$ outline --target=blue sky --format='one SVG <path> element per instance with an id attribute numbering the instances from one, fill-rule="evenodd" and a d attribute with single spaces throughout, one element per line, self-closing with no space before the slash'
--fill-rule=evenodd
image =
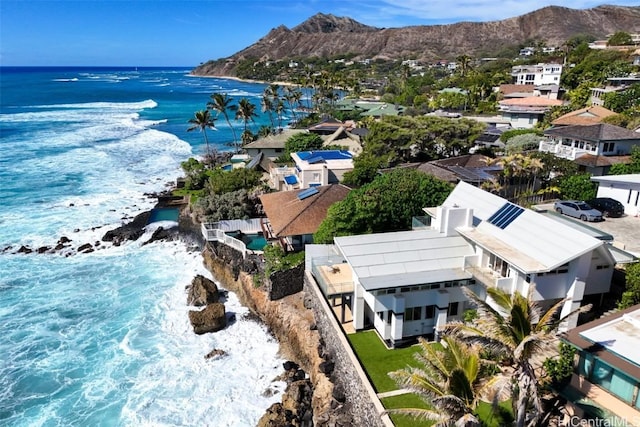
<path id="1" fill-rule="evenodd" d="M 517 16 L 551 4 L 580 9 L 606 4 L 637 6 L 639 0 L 576 0 L 558 1 L 532 0 L 290 0 L 0 0 L 0 65 L 35 65 L 40 66 L 75 65 L 172 66 L 194 66 L 204 61 L 228 56 L 254 43 L 275 27 L 282 25 L 292 28 L 318 12 L 350 17 L 364 24 L 379 27 L 391 27 L 439 24 L 463 21 L 488 21 Z"/>

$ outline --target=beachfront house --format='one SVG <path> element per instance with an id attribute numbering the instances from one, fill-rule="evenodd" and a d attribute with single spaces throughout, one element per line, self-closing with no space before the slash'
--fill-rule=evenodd
<path id="1" fill-rule="evenodd" d="M 306 133 L 307 131 L 303 129 L 285 129 L 280 132 L 263 137 L 256 140 L 243 146 L 244 151 L 253 159 L 261 154 L 265 157 L 269 158 L 273 160 L 283 155 L 286 141 L 291 137 L 299 133 Z"/>
<path id="2" fill-rule="evenodd" d="M 558 157 L 574 160 L 584 155 L 589 154 L 593 156 L 625 156 L 630 154 L 632 147 L 640 145 L 640 133 L 634 132 L 625 128 L 605 123 L 599 123 L 590 125 L 555 126 L 544 131 L 546 139 L 540 142 L 539 151 L 552 153 Z"/>
<path id="3" fill-rule="evenodd" d="M 261 195 L 260 198 L 266 217 L 261 220 L 263 234 L 269 241 L 279 243 L 286 251 L 294 251 L 303 249 L 305 244 L 313 243 L 313 235 L 317 230 L 320 224 L 326 217 L 328 208 L 333 204 L 344 199 L 351 189 L 341 184 L 332 184 L 324 186 L 313 187 L 303 190 L 283 191 Z"/>
<path id="4" fill-rule="evenodd" d="M 424 209 L 430 220 L 416 220 L 414 230 L 408 231 L 337 237 L 332 245 L 306 245 L 308 279 L 317 284 L 338 309 L 340 320 L 351 319 L 355 331 L 373 327 L 388 345 L 395 346 L 419 336 L 435 337 L 441 326 L 452 320 L 461 319 L 464 311 L 472 307 L 462 290 L 469 287 L 482 296 L 486 287 L 495 287 L 527 295 L 533 285 L 533 298 L 545 307 L 567 297 L 561 313 L 565 315 L 581 305 L 584 297 L 603 294 L 609 291 L 615 261 L 606 243 L 588 234 L 461 181 L 441 206 Z M 561 325 L 563 329 L 575 327 L 577 320 L 574 316 Z"/>
<path id="5" fill-rule="evenodd" d="M 327 185 L 340 182 L 346 172 L 353 170 L 353 155 L 350 151 L 344 150 L 321 150 L 317 151 L 307 151 L 291 153 L 291 156 L 296 165 L 287 169 L 288 175 L 283 176 L 286 190 L 303 189 L 319 186 Z"/>
<path id="6" fill-rule="evenodd" d="M 561 393 L 572 403 L 574 414 L 581 418 L 588 419 L 603 418 L 609 422 L 603 425 L 640 425 L 640 341 L 640 304 L 603 317 L 570 330 L 561 336 L 562 340 L 577 349 L 577 363 L 569 384 Z"/>

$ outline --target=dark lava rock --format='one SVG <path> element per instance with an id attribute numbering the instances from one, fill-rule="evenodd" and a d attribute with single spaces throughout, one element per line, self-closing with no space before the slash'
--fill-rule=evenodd
<path id="1" fill-rule="evenodd" d="M 93 246 L 89 243 L 85 243 L 77 248 L 77 252 L 89 253 L 94 251 Z"/>
<path id="2" fill-rule="evenodd" d="M 23 253 L 28 254 L 33 252 L 33 251 L 30 247 L 23 245 L 18 249 L 17 253 Z"/>
<path id="3" fill-rule="evenodd" d="M 189 311 L 189 319 L 193 327 L 196 334 L 202 334 L 212 332 L 216 332 L 226 327 L 226 323 L 225 307 L 223 303 L 208 304 L 206 308 L 201 311 Z"/>
<path id="4" fill-rule="evenodd" d="M 205 359 L 209 359 L 214 358 L 221 357 L 226 355 L 226 352 L 224 350 L 218 349 L 214 349 L 206 355 L 204 357 Z"/>
<path id="5" fill-rule="evenodd" d="M 219 302 L 220 298 L 220 293 L 215 282 L 201 275 L 197 275 L 192 281 L 190 286 L 188 287 L 187 304 L 195 306 L 202 306 L 213 303 Z"/>
<path id="6" fill-rule="evenodd" d="M 130 240 L 137 240 L 144 232 L 144 228 L 148 221 L 151 212 L 149 210 L 138 215 L 130 222 L 115 229 L 109 231 L 102 237 L 102 241 L 111 242 L 115 245 L 118 246 L 125 241 Z"/>

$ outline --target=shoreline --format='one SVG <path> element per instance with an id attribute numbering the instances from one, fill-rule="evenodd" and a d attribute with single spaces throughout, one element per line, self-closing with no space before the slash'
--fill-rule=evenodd
<path id="1" fill-rule="evenodd" d="M 285 86 L 298 87 L 304 87 L 304 86 L 290 82 L 282 81 L 271 81 L 251 79 L 245 79 L 233 76 L 210 75 L 206 75 L 194 74 L 190 72 L 188 75 L 190 77 L 195 77 L 217 79 L 222 79 L 235 81 L 239 82 L 260 84 Z"/>

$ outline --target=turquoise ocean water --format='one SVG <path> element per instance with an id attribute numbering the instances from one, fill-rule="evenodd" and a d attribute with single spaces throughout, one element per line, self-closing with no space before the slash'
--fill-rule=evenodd
<path id="1" fill-rule="evenodd" d="M 249 311 L 230 293 L 226 311 L 236 313 L 237 321 L 219 333 L 195 336 L 188 321 L 185 288 L 196 274 L 206 275 L 199 252 L 182 242 L 128 243 L 118 247 L 103 243 L 92 254 L 75 253 L 80 244 L 98 242 L 105 232 L 153 205 L 153 201 L 143 194 L 162 190 L 180 174 L 179 162 L 204 153 L 202 133 L 185 131 L 194 112 L 204 108 L 211 92 L 225 92 L 237 99 L 246 95 L 257 105 L 265 85 L 187 76 L 189 68 L 24 68 L 0 67 L 0 319 L 0 426 L 252 426 L 270 405 L 279 400 L 284 384 L 271 381 L 283 370 L 277 343 L 263 326 L 243 316 Z M 62 235 L 72 240 L 65 251 L 53 254 L 16 254 L 18 247 L 55 246 Z M 219 119 L 209 139 L 222 150 L 228 149 L 232 131 Z M 216 347 L 225 351 L 228 356 L 215 360 L 205 360 L 203 356 Z M 269 388 L 276 392 L 269 398 L 262 393 Z M 262 116 L 254 128 L 268 121 Z"/>

